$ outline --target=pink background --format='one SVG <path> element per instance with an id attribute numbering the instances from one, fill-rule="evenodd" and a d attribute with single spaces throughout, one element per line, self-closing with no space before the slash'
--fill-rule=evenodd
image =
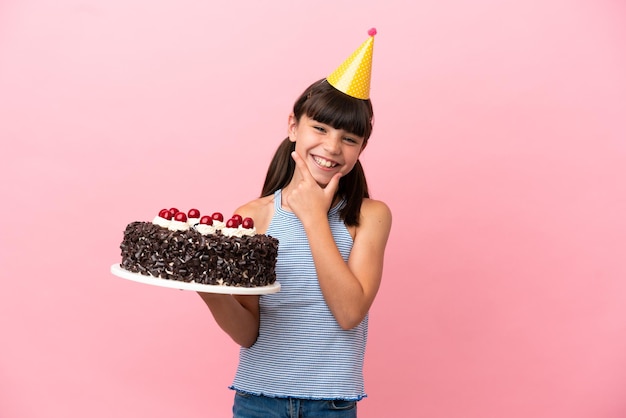
<path id="1" fill-rule="evenodd" d="M 296 97 L 309 82 L 328 74 L 365 39 L 367 28 L 377 26 L 372 95 L 376 111 L 376 129 L 363 159 L 373 195 L 389 204 L 395 214 L 382 288 L 371 313 L 371 330 L 366 363 L 368 398 L 360 404 L 360 417 L 499 418 L 616 418 L 626 416 L 626 49 L 626 6 L 620 0 L 442 1 L 241 1 L 237 2 L 167 1 L 24 0 L 0 2 L 0 163 L 2 289 L 0 293 L 0 417 L 229 417 L 232 398 L 229 386 L 236 366 L 237 347 L 218 329 L 197 294 L 128 282 L 110 275 L 108 266 L 118 261 L 122 230 L 130 220 L 149 220 L 164 206 L 228 212 L 258 194 L 271 153 L 285 134 L 287 115 Z"/>

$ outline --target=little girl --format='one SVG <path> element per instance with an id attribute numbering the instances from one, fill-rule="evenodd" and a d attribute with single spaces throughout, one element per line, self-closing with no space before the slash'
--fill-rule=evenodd
<path id="1" fill-rule="evenodd" d="M 239 364 L 232 388 L 236 391 L 233 409 L 235 418 L 308 417 L 356 417 L 356 403 L 365 396 L 362 372 L 368 325 L 368 313 L 381 283 L 384 253 L 391 226 L 391 212 L 384 203 L 370 199 L 359 156 L 366 146 L 372 130 L 373 109 L 369 98 L 354 97 L 339 89 L 350 91 L 330 76 L 311 84 L 298 99 L 288 119 L 288 136 L 280 145 L 270 164 L 261 196 L 235 210 L 240 216 L 253 218 L 258 232 L 270 235 L 279 240 L 276 274 L 281 286 L 280 293 L 260 296 L 237 296 L 200 293 L 220 327 L 241 347 Z"/>

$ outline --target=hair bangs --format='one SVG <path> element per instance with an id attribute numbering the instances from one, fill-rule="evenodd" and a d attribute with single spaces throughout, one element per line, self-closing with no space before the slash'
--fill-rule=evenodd
<path id="1" fill-rule="evenodd" d="M 341 129 L 358 136 L 362 137 L 366 140 L 370 137 L 372 130 L 372 125 L 373 109 L 369 100 L 363 100 L 354 98 L 332 87 L 325 79 L 313 84 L 302 97 L 300 102 L 294 108 L 297 118 L 304 114 L 308 117 L 317 121 L 331 126 L 336 129 Z"/>

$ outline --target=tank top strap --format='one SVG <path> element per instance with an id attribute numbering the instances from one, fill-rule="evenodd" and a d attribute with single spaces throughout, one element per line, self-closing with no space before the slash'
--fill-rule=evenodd
<path id="1" fill-rule="evenodd" d="M 280 208 L 282 211 L 282 189 L 279 189 L 274 192 L 274 207 L 277 212 Z"/>

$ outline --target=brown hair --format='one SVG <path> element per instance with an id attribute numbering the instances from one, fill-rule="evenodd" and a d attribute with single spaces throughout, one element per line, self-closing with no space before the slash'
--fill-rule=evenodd
<path id="1" fill-rule="evenodd" d="M 307 88 L 295 102 L 293 112 L 298 121 L 303 115 L 322 123 L 329 125 L 336 129 L 341 129 L 364 138 L 362 150 L 366 147 L 368 140 L 371 135 L 373 126 L 373 108 L 370 100 L 356 99 L 341 92 L 329 84 L 325 79 L 317 81 Z M 340 179 L 337 195 L 345 200 L 345 205 L 340 211 L 340 217 L 348 225 L 358 225 L 360 210 L 363 199 L 370 197 L 365 176 L 361 163 L 357 160 L 354 168 Z M 290 155 L 295 150 L 295 143 L 285 138 L 279 146 L 269 165 L 261 196 L 269 196 L 289 183 L 295 170 L 295 163 Z"/>

